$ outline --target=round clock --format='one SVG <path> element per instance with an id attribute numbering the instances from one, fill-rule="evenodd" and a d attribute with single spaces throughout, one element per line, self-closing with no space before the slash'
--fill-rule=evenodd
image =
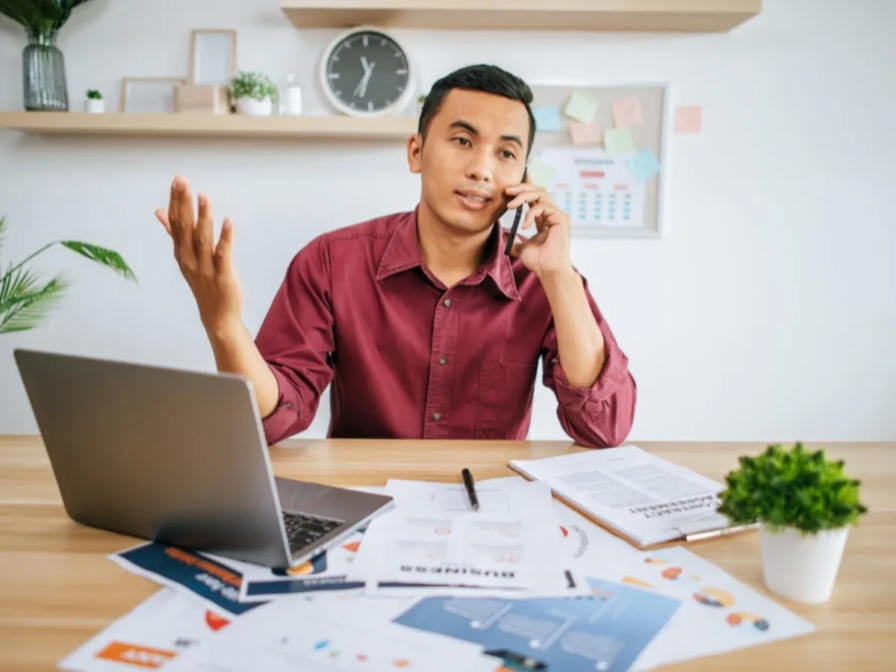
<path id="1" fill-rule="evenodd" d="M 369 26 L 363 26 L 348 29 L 333 39 L 324 52 L 321 61 L 319 73 L 322 88 L 329 101 L 340 111 L 351 116 L 369 117 L 400 113 L 411 101 L 414 95 L 412 66 L 406 52 L 396 39 L 380 28 Z"/>

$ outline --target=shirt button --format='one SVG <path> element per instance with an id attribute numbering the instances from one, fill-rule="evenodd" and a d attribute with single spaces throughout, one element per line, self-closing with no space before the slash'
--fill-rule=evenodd
<path id="1" fill-rule="evenodd" d="M 439 362 L 441 365 L 445 365 L 447 361 L 445 357 L 441 357 L 439 360 Z"/>
<path id="2" fill-rule="evenodd" d="M 432 417 L 433 417 L 433 420 L 438 421 L 441 419 L 441 414 L 439 413 L 434 413 Z"/>
<path id="3" fill-rule="evenodd" d="M 450 307 L 451 305 L 451 301 L 450 299 L 446 299 L 445 301 L 444 299 L 443 305 L 446 307 Z"/>

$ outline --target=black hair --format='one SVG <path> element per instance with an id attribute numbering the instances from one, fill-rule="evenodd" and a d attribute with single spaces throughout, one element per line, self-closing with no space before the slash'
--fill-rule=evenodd
<path id="1" fill-rule="evenodd" d="M 453 89 L 461 89 L 479 91 L 497 95 L 522 102 L 525 106 L 529 119 L 529 132 L 527 155 L 531 149 L 536 131 L 536 122 L 530 107 L 533 97 L 530 87 L 520 78 L 494 65 L 476 64 L 456 70 L 436 81 L 425 98 L 418 123 L 418 132 L 424 139 L 432 119 L 438 112 L 447 94 Z"/>

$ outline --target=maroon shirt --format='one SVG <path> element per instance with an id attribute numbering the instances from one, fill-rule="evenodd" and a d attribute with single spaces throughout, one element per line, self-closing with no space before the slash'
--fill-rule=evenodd
<path id="1" fill-rule="evenodd" d="M 489 259 L 476 274 L 448 289 L 427 270 L 418 251 L 415 210 L 335 230 L 315 238 L 293 258 L 255 341 L 276 377 L 280 392 L 277 408 L 262 422 L 269 445 L 308 428 L 327 384 L 332 384 L 330 438 L 460 439 L 525 439 L 530 423 L 532 401 L 539 357 L 544 361 L 543 383 L 555 392 L 562 427 L 573 440 L 590 448 L 620 445 L 632 426 L 637 388 L 624 356 L 589 292 L 587 297 L 605 339 L 606 363 L 594 386 L 586 389 L 571 387 L 561 367 L 550 305 L 537 276 L 495 244 L 499 226 L 491 238 Z"/>

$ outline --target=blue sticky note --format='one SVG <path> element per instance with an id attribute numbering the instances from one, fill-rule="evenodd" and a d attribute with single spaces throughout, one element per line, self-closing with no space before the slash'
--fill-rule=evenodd
<path id="1" fill-rule="evenodd" d="M 560 107 L 552 105 L 533 106 L 532 112 L 535 119 L 537 131 L 543 131 L 552 132 L 561 131 L 563 127 L 563 122 Z"/>
<path id="2" fill-rule="evenodd" d="M 648 180 L 660 170 L 660 165 L 652 151 L 648 148 L 644 148 L 631 158 L 627 160 L 627 165 L 634 176 L 637 182 L 642 183 Z"/>

